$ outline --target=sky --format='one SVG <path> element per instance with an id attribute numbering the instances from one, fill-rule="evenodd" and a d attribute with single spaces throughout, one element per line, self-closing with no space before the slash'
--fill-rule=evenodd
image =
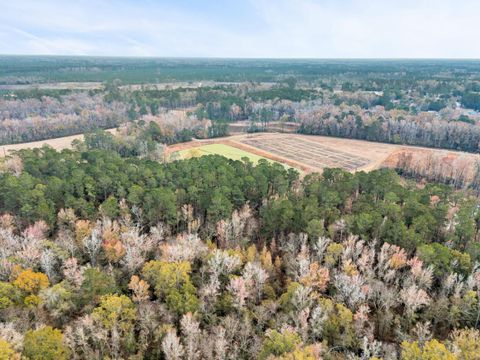
<path id="1" fill-rule="evenodd" d="M 180 57 L 273 58 L 480 58 L 478 39 L 480 32 L 480 1 L 475 0 L 236 0 L 57 0 L 0 0 L 0 54 Z"/>

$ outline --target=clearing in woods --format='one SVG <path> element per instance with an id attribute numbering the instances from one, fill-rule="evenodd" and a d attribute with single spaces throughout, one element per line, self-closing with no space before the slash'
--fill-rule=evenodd
<path id="1" fill-rule="evenodd" d="M 336 167 L 351 171 L 369 171 L 382 167 L 396 167 L 399 161 L 406 156 L 411 156 L 413 166 L 422 166 L 434 157 L 441 162 L 438 166 L 443 166 L 447 172 L 474 172 L 480 159 L 479 155 L 455 151 L 379 143 L 366 141 L 320 136 L 278 133 L 258 133 L 256 134 L 244 134 L 212 139 L 198 140 L 167 146 L 165 154 L 165 158 L 175 159 L 212 154 L 222 155 L 230 159 L 239 160 L 247 156 L 255 165 L 261 159 L 280 163 L 286 167 L 296 168 L 303 175 L 313 172 L 320 172 L 326 167 Z M 59 150 L 70 148 L 72 140 L 83 140 L 83 134 L 28 143 L 0 146 L 0 158 L 12 151 L 30 148 L 35 148 L 47 145 Z M 108 129 L 112 134 L 116 134 L 117 129 Z"/>
<path id="2" fill-rule="evenodd" d="M 384 144 L 353 140 L 294 134 L 265 133 L 249 134 L 236 135 L 217 139 L 197 140 L 186 143 L 173 145 L 168 148 L 167 152 L 171 154 L 176 152 L 182 158 L 214 153 L 234 159 L 240 159 L 245 156 L 250 158 L 255 163 L 260 158 L 264 158 L 281 163 L 287 166 L 296 168 L 303 173 L 320 172 L 327 167 L 335 167 L 342 168 L 348 171 L 371 170 L 378 167 L 393 151 L 399 148 L 394 145 Z"/>
<path id="3" fill-rule="evenodd" d="M 304 175 L 314 172 L 320 172 L 327 167 L 341 168 L 351 172 L 360 171 L 369 171 L 383 167 L 396 168 L 401 159 L 411 156 L 413 166 L 423 166 L 435 159 L 436 166 L 444 167 L 447 173 L 464 172 L 474 172 L 475 164 L 480 161 L 480 155 L 448 150 L 417 147 L 322 136 L 278 133 L 257 133 L 255 134 L 244 134 L 215 139 L 197 140 L 167 147 L 167 155 L 173 152 L 197 150 L 207 145 L 228 145 L 228 154 L 224 154 L 220 151 L 214 152 L 228 157 L 238 159 L 246 155 L 251 158 L 255 155 L 296 168 Z M 222 147 L 214 149 L 227 149 Z"/>

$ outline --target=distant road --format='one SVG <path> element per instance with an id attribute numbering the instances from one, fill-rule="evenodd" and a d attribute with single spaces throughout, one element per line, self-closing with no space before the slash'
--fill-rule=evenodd
<path id="1" fill-rule="evenodd" d="M 7 145 L 0 145 L 0 157 L 4 157 L 6 155 L 11 151 L 22 150 L 20 149 L 39 148 L 44 145 L 48 145 L 52 147 L 57 150 L 61 150 L 71 148 L 71 144 L 73 140 L 84 140 L 84 134 L 77 134 L 77 135 L 55 138 L 39 141 L 23 143 Z M 117 128 L 114 128 L 105 130 L 112 133 L 116 132 Z"/>

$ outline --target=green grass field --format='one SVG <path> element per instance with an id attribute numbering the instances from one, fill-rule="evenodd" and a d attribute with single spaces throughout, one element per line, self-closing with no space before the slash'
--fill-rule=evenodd
<path id="1" fill-rule="evenodd" d="M 223 156 L 233 160 L 240 160 L 245 157 L 249 158 L 252 163 L 257 164 L 260 159 L 264 159 L 270 162 L 274 162 L 273 161 L 261 156 L 256 155 L 252 153 L 227 145 L 221 144 L 210 144 L 180 151 L 179 152 L 180 158 L 183 159 L 200 156 L 207 155 L 211 155 L 215 154 Z"/>

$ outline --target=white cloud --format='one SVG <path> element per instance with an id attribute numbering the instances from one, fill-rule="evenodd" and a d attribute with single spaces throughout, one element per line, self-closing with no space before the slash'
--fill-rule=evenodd
<path id="1" fill-rule="evenodd" d="M 480 57 L 480 49 L 474 45 L 480 29 L 478 18 L 480 3 L 476 1 L 464 0 L 411 1 L 359 0 L 344 1 L 282 0 L 257 0 L 252 2 L 258 11 L 266 20 L 272 30 L 271 38 L 280 38 L 292 44 L 291 49 L 297 51 L 298 56 L 325 57 Z"/>
<path id="2" fill-rule="evenodd" d="M 233 22 L 236 26 L 228 25 L 228 21 L 216 22 L 214 16 L 205 12 L 199 13 L 184 7 L 180 9 L 173 0 L 168 7 L 165 2 L 145 1 L 81 0 L 77 1 L 45 0 L 0 0 L 0 53 L 117 55 L 140 56 L 203 56 L 226 57 L 410 57 L 480 57 L 480 49 L 476 44 L 480 28 L 479 16 L 480 2 L 472 0 L 403 0 L 336 0 L 250 0 L 244 5 L 251 8 L 247 18 Z M 233 19 L 238 15 L 226 11 L 222 15 L 220 7 L 220 16 Z M 251 22 L 258 24 L 251 30 L 249 26 Z"/>

